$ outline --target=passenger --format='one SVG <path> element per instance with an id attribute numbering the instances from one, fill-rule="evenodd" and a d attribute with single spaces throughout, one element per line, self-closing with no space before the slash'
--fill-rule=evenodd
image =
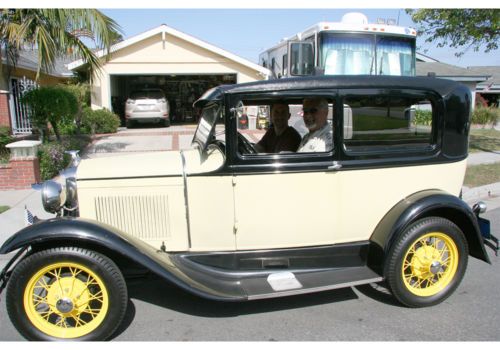
<path id="1" fill-rule="evenodd" d="M 328 110 L 328 101 L 323 98 L 306 98 L 303 102 L 303 117 L 305 125 L 309 131 L 303 138 L 298 148 L 298 152 L 325 152 L 330 151 L 333 147 L 333 133 L 332 126 L 327 122 Z"/>
<path id="2" fill-rule="evenodd" d="M 301 140 L 300 134 L 292 127 L 288 125 L 288 121 L 290 118 L 289 106 L 285 103 L 279 102 L 281 103 L 276 103 L 271 106 L 271 115 L 272 127 L 270 127 L 259 142 L 255 146 L 256 150 L 261 153 L 296 152 Z"/>

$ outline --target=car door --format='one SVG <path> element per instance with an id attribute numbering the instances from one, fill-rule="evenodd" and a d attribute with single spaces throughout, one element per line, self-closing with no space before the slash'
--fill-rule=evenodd
<path id="1" fill-rule="evenodd" d="M 324 245 L 338 242 L 336 224 L 339 202 L 335 199 L 339 190 L 337 170 L 334 166 L 334 149 L 327 152 L 313 153 L 245 154 L 237 143 L 237 138 L 233 137 L 229 149 L 232 162 L 234 201 L 234 230 L 236 238 L 236 246 L 238 250 L 268 249 Z M 230 127 L 234 135 L 239 132 L 250 140 L 256 141 L 263 135 L 251 130 L 237 130 L 235 126 L 237 121 L 235 116 Z M 248 105 L 254 103 L 251 98 L 240 96 L 231 100 L 234 106 Z M 290 105 L 298 105 L 298 97 L 296 94 L 290 101 Z M 333 102 L 332 92 L 325 96 Z M 253 96 L 253 100 L 261 100 L 263 96 Z M 273 101 L 261 101 L 260 104 L 271 104 Z"/>

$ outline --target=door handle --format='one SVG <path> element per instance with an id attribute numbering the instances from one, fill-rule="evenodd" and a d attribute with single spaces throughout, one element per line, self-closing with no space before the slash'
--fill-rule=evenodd
<path id="1" fill-rule="evenodd" d="M 338 163 L 340 162 L 334 161 L 332 165 L 327 168 L 329 172 L 330 171 L 337 171 L 342 168 L 342 164 Z"/>

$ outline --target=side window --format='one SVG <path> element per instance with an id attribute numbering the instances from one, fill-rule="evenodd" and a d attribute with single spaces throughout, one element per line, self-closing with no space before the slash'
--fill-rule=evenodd
<path id="1" fill-rule="evenodd" d="M 332 151 L 334 142 L 333 137 L 334 100 L 330 98 L 312 96 L 302 97 L 293 96 L 280 98 L 273 97 L 265 98 L 243 98 L 237 102 L 236 115 L 237 130 L 238 154 L 257 156 L 261 155 L 278 154 L 292 155 L 306 157 L 308 153 L 328 153 Z"/>
<path id="2" fill-rule="evenodd" d="M 432 144 L 434 107 L 430 99 L 425 97 L 386 95 L 376 94 L 378 95 L 349 96 L 344 98 L 343 103 L 344 126 L 343 133 L 345 153 L 381 153 L 385 152 L 419 150 L 423 151 L 431 149 Z"/>

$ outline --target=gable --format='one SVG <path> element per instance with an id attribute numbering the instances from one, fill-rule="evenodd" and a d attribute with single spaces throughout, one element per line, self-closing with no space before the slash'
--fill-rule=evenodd
<path id="1" fill-rule="evenodd" d="M 199 46 L 187 41 L 168 34 L 165 35 L 165 40 L 162 40 L 162 33 L 157 34 L 112 53 L 111 58 L 106 64 L 121 64 L 128 63 L 132 64 L 145 63 L 212 63 L 231 62 L 231 60 Z"/>

